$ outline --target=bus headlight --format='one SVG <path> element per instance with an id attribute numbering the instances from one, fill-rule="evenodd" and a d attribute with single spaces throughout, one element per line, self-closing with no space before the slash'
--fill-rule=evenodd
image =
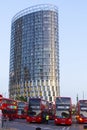
<path id="1" fill-rule="evenodd" d="M 79 116 L 79 121 L 82 122 L 84 120 L 80 117 Z"/>
<path id="2" fill-rule="evenodd" d="M 54 120 L 57 121 L 57 118 Z"/>

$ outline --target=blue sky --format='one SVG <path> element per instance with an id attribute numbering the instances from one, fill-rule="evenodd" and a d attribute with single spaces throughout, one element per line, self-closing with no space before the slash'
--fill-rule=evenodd
<path id="1" fill-rule="evenodd" d="M 86 61 L 87 55 L 87 0 L 6 0 L 8 1 L 4 0 L 0 2 L 0 60 L 1 58 L 0 67 L 0 93 L 7 97 L 8 96 L 9 74 L 9 67 L 10 49 L 10 45 L 11 25 L 11 21 L 14 15 L 20 11 L 26 8 L 34 5 L 43 4 L 47 4 L 49 3 L 57 6 L 59 11 L 59 34 L 60 60 L 60 92 L 61 96 L 70 96 L 72 99 L 73 103 L 75 103 L 77 94 L 78 94 L 80 100 L 84 98 L 87 99 L 87 59 Z"/>

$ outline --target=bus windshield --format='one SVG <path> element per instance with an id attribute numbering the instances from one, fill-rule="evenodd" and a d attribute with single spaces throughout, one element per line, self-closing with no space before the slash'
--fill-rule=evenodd
<path id="1" fill-rule="evenodd" d="M 40 102 L 41 100 L 40 99 L 36 100 L 38 99 L 32 99 L 34 100 L 30 99 L 29 102 L 29 109 L 30 111 L 35 110 L 40 110 Z"/>
<path id="2" fill-rule="evenodd" d="M 87 118 L 87 107 L 83 107 L 85 106 L 81 107 L 80 108 L 80 116 L 86 118 Z"/>
<path id="3" fill-rule="evenodd" d="M 9 105 L 10 104 L 14 104 L 15 106 L 16 103 L 17 102 L 9 99 L 2 99 L 2 105 L 4 103 Z"/>
<path id="4" fill-rule="evenodd" d="M 69 118 L 71 114 L 70 113 L 70 106 L 68 105 L 63 104 L 65 105 L 60 104 L 62 105 L 56 105 L 56 116 L 59 118 Z"/>
<path id="5" fill-rule="evenodd" d="M 32 110 L 34 111 L 29 111 L 28 115 L 31 116 L 38 116 L 40 114 L 40 110 L 34 110 L 36 111 Z"/>
<path id="6" fill-rule="evenodd" d="M 56 99 L 56 104 L 71 104 L 70 99 L 71 98 L 59 97 L 57 98 Z"/>
<path id="7" fill-rule="evenodd" d="M 80 111 L 80 116 L 86 118 L 87 118 L 87 111 L 83 110 L 85 111 Z"/>
<path id="8" fill-rule="evenodd" d="M 42 101 L 40 99 L 36 100 L 38 99 L 30 99 L 29 102 L 29 104 L 35 106 L 36 105 L 40 105 L 40 101 Z"/>
<path id="9" fill-rule="evenodd" d="M 18 108 L 24 108 L 26 105 L 24 102 L 18 102 Z"/>
<path id="10" fill-rule="evenodd" d="M 62 118 L 69 118 L 70 116 L 70 112 L 67 110 L 57 110 L 56 115 L 57 117 Z"/>

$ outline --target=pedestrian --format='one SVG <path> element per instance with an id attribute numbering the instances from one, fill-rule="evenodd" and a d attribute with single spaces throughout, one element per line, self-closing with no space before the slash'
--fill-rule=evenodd
<path id="1" fill-rule="evenodd" d="M 48 124 L 49 119 L 49 115 L 47 113 L 46 118 L 46 123 Z"/>
<path id="2" fill-rule="evenodd" d="M 44 112 L 42 112 L 42 122 L 45 123 L 46 117 L 46 113 Z"/>

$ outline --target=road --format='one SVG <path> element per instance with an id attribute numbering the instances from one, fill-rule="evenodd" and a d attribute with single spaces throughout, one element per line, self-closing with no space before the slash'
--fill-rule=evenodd
<path id="1" fill-rule="evenodd" d="M 32 123 L 30 124 L 25 121 L 27 120 L 16 119 L 18 120 L 12 121 L 8 121 L 6 126 L 8 127 L 6 128 L 17 128 L 17 130 L 37 130 L 35 129 L 39 127 L 40 128 L 42 129 L 40 130 L 84 130 L 83 126 L 84 128 L 84 125 L 82 124 L 78 124 L 74 123 L 70 126 L 64 126 L 66 125 L 60 126 L 61 125 L 57 126 L 55 125 L 53 121 L 49 121 L 49 124 L 42 124 Z"/>

